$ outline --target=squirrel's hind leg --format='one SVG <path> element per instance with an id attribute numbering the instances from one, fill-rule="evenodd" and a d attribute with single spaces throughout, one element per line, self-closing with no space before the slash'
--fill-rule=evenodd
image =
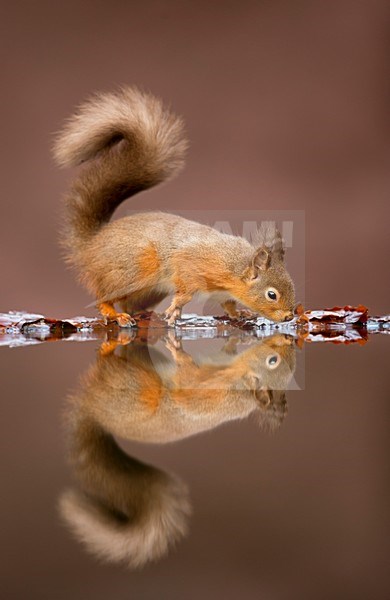
<path id="1" fill-rule="evenodd" d="M 112 302 L 105 302 L 98 305 L 98 309 L 107 322 L 110 321 L 114 321 L 121 327 L 130 327 L 136 325 L 136 321 L 127 313 L 118 313 L 114 307 Z"/>

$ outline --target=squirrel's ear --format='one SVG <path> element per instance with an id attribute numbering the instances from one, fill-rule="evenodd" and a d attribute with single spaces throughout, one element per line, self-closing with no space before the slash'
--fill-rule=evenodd
<path id="1" fill-rule="evenodd" d="M 275 237 L 272 249 L 272 256 L 281 261 L 285 260 L 284 259 L 285 251 L 284 246 L 283 239 L 279 230 L 277 228 L 275 232 Z"/>
<path id="2" fill-rule="evenodd" d="M 255 392 L 255 396 L 257 400 L 262 408 L 267 408 L 270 404 L 271 403 L 273 398 L 273 394 L 272 390 L 267 388 L 264 386 L 257 390 Z"/>
<path id="3" fill-rule="evenodd" d="M 264 272 L 269 268 L 271 260 L 271 254 L 269 249 L 264 246 L 255 251 L 252 260 L 252 265 L 255 278 L 259 271 Z"/>

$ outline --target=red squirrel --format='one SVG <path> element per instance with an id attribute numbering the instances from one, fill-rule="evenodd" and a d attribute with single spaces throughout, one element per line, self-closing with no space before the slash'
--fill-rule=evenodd
<path id="1" fill-rule="evenodd" d="M 70 118 L 55 140 L 54 153 L 57 163 L 62 166 L 75 166 L 84 163 L 65 198 L 67 222 L 63 238 L 67 261 L 77 268 L 80 279 L 95 296 L 98 309 L 105 318 L 115 321 L 121 326 L 134 325 L 132 314 L 152 308 L 168 295 L 173 293 L 173 300 L 165 314 L 170 326 L 181 316 L 182 307 L 197 293 L 217 296 L 228 316 L 237 317 L 237 301 L 256 313 L 275 321 L 292 320 L 294 307 L 294 285 L 285 267 L 283 241 L 277 230 L 272 241 L 255 246 L 242 237 L 222 233 L 208 226 L 171 214 L 151 212 L 141 213 L 110 221 L 113 211 L 127 198 L 171 178 L 182 168 L 187 145 L 182 120 L 164 108 L 160 100 L 133 87 L 124 87 L 113 93 L 97 94 L 80 106 L 79 110 Z M 125 312 L 119 312 L 113 307 L 117 302 Z"/>

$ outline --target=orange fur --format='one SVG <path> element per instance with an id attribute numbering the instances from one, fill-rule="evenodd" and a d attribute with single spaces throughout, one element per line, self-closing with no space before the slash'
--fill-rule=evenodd
<path id="1" fill-rule="evenodd" d="M 136 258 L 136 264 L 139 271 L 140 277 L 144 280 L 152 279 L 154 281 L 158 280 L 159 270 L 160 272 L 161 262 L 158 253 L 154 244 L 150 243 L 146 248 L 142 250 Z"/>

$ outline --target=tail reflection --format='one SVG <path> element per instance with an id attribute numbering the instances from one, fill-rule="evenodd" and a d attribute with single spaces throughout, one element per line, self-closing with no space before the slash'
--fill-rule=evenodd
<path id="1" fill-rule="evenodd" d="M 119 447 L 111 435 L 107 433 L 95 422 L 84 415 L 74 423 L 72 433 L 71 464 L 81 485 L 81 490 L 69 490 L 63 493 L 60 499 L 60 512 L 79 540 L 95 555 L 110 562 L 122 562 L 132 568 L 141 566 L 166 554 L 170 546 L 185 535 L 190 508 L 187 488 L 179 479 L 129 456 Z"/>

